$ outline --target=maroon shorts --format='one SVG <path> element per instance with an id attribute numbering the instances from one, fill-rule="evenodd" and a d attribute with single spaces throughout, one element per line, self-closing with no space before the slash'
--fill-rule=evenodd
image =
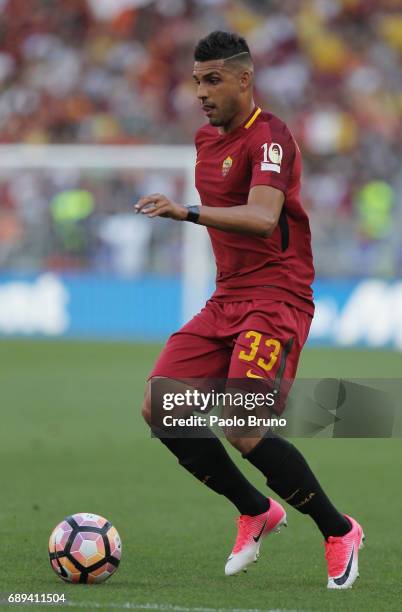
<path id="1" fill-rule="evenodd" d="M 260 299 L 235 302 L 223 302 L 210 299 L 205 306 L 196 316 L 170 337 L 148 378 L 157 376 L 177 379 L 198 378 L 232 379 L 257 378 L 272 381 L 280 385 L 281 380 L 292 381 L 295 376 L 300 354 L 307 337 L 312 319 L 310 315 L 287 303 Z"/>

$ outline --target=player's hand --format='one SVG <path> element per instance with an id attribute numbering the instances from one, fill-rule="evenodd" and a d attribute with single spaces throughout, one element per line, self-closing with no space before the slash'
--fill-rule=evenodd
<path id="1" fill-rule="evenodd" d="M 182 221 L 186 219 L 188 214 L 187 207 L 169 200 L 164 194 L 156 193 L 140 198 L 134 207 L 136 213 L 141 213 L 151 218 L 158 216 Z"/>

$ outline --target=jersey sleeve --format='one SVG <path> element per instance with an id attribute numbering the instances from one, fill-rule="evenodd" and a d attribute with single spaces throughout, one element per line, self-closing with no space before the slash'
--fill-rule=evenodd
<path id="1" fill-rule="evenodd" d="M 272 132 L 267 128 L 259 130 L 250 147 L 249 154 L 252 174 L 250 188 L 257 185 L 262 185 L 271 186 L 282 191 L 286 195 L 292 175 L 296 152 L 296 144 L 291 134 L 288 129 Z"/>

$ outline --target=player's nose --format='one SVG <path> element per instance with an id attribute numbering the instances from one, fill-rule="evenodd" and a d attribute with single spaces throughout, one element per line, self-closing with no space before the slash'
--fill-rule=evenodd
<path id="1" fill-rule="evenodd" d="M 204 103 L 207 99 L 207 93 L 205 90 L 205 89 L 201 83 L 197 88 L 197 98 L 203 102 Z"/>

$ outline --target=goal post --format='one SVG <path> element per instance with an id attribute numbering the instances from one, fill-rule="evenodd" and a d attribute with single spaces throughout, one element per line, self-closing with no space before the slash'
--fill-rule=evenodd
<path id="1" fill-rule="evenodd" d="M 194 184 L 195 151 L 192 146 L 180 145 L 167 146 L 163 145 L 32 145 L 15 144 L 11 145 L 0 145 L 0 168 L 4 174 L 8 170 L 53 170 L 62 169 L 81 170 L 96 169 L 121 170 L 126 169 L 147 171 L 170 170 L 182 172 L 184 177 L 184 203 L 188 205 L 199 203 L 199 197 Z M 183 223 L 183 251 L 182 274 L 181 317 L 183 323 L 191 318 L 204 304 L 208 293 L 210 277 L 210 264 L 208 238 L 205 228 L 189 223 Z"/>

